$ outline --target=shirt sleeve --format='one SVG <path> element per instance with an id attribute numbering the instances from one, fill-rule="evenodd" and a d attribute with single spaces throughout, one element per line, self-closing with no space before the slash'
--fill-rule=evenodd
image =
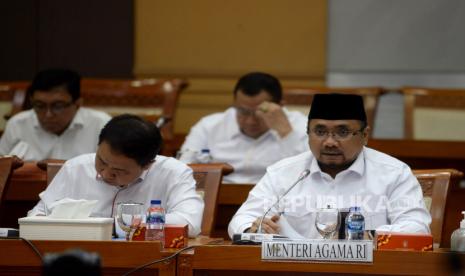
<path id="1" fill-rule="evenodd" d="M 278 138 L 279 149 L 279 153 L 280 153 L 282 157 L 281 159 L 293 156 L 309 150 L 308 139 L 307 134 L 302 130 L 296 128 L 296 126 L 293 126 L 293 130 L 289 134 L 283 138 Z"/>
<path id="2" fill-rule="evenodd" d="M 166 223 L 171 224 L 189 224 L 189 237 L 196 237 L 201 231 L 201 225 L 204 206 L 203 200 L 200 197 L 196 192 L 195 187 L 195 181 L 193 177 L 192 170 L 187 167 L 177 176 L 178 179 L 173 180 L 168 190 L 166 217 Z"/>
<path id="3" fill-rule="evenodd" d="M 234 234 L 243 233 L 247 229 L 251 227 L 253 222 L 264 215 L 268 208 L 270 208 L 276 199 L 275 194 L 272 188 L 272 178 L 267 171 L 264 177 L 260 180 L 250 192 L 246 201 L 242 205 L 233 217 L 228 227 L 228 234 L 232 240 Z"/>
<path id="4" fill-rule="evenodd" d="M 402 170 L 401 174 L 392 189 L 388 195 L 388 220 L 390 221 L 390 225 L 382 225 L 375 230 L 382 231 L 417 233 L 430 233 L 430 228 L 431 218 L 430 214 L 426 208 L 423 199 L 421 187 L 418 181 L 411 171 L 409 167 L 405 166 Z"/>
<path id="5" fill-rule="evenodd" d="M 200 152 L 203 148 L 208 148 L 208 130 L 205 123 L 205 119 L 203 119 L 192 127 L 181 148 L 179 160 L 187 164 L 190 163 L 198 163 L 195 152 L 196 153 Z"/>
<path id="6" fill-rule="evenodd" d="M 309 150 L 307 131 L 306 132 L 308 119 L 301 113 L 296 111 L 292 112 L 286 111 L 287 116 L 292 128 L 292 130 L 289 134 L 284 137 L 280 137 L 275 131 L 274 135 L 277 141 L 279 147 L 279 151 L 280 157 L 278 160 L 293 156 Z"/>
<path id="7" fill-rule="evenodd" d="M 9 155 L 15 144 L 19 142 L 19 139 L 15 139 L 14 136 L 14 127 L 11 126 L 12 121 L 8 121 L 6 125 L 5 130 L 0 140 L 0 155 Z"/>

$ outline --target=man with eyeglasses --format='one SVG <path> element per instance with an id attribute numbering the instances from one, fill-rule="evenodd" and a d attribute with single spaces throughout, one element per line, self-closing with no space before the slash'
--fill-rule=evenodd
<path id="1" fill-rule="evenodd" d="M 398 232 L 411 232 L 430 233 L 431 216 L 424 205 L 421 187 L 408 165 L 392 157 L 367 147 L 369 128 L 361 96 L 344 94 L 316 94 L 313 100 L 308 119 L 308 141 L 310 151 L 283 160 L 267 168 L 267 172 L 257 185 L 251 190 L 247 199 L 230 222 L 228 230 L 230 235 L 246 232 L 256 232 L 260 228 L 262 232 L 283 234 L 295 238 L 322 238 L 315 227 L 317 210 L 329 206 L 343 211 L 356 206 L 360 207 L 365 218 L 365 229 Z M 264 217 L 270 207 L 269 216 Z"/>
<path id="2" fill-rule="evenodd" d="M 33 80 L 28 90 L 27 96 L 33 109 L 18 113 L 8 121 L 3 135 L 0 141 L 0 154 L 15 155 L 23 159 L 36 161 L 48 158 L 63 159 L 69 159 L 81 154 L 95 152 L 97 147 L 98 135 L 103 126 L 112 118 L 103 112 L 81 107 L 82 101 L 80 94 L 80 77 L 76 72 L 66 69 L 48 69 L 38 73 Z"/>
<path id="3" fill-rule="evenodd" d="M 198 153 L 207 148 L 214 162 L 221 162 L 228 163 L 234 168 L 234 172 L 222 178 L 225 183 L 256 183 L 264 175 L 266 167 L 281 159 L 295 155 L 308 150 L 308 146 L 305 142 L 307 138 L 305 130 L 307 119 L 302 113 L 289 111 L 282 106 L 282 89 L 279 80 L 270 74 L 255 72 L 241 76 L 234 89 L 234 105 L 224 112 L 212 114 L 201 119 L 197 124 L 193 126 L 182 147 L 180 160 L 187 163 L 203 162 L 198 157 Z"/>
<path id="4" fill-rule="evenodd" d="M 166 224 L 189 224 L 189 234 L 192 238 L 200 233 L 204 203 L 196 192 L 192 169 L 176 159 L 158 155 L 162 142 L 162 138 L 158 129 L 154 124 L 135 115 L 124 114 L 115 117 L 106 124 L 98 137 L 98 147 L 96 153 L 84 154 L 67 161 L 59 171 L 45 191 L 39 194 L 40 200 L 27 216 L 47 215 L 53 212 L 54 202 L 65 198 L 78 199 L 99 200 L 91 212 L 91 217 L 115 217 L 117 203 L 128 202 L 136 202 L 144 204 L 145 211 L 150 205 L 151 200 L 159 199 L 166 212 Z"/>

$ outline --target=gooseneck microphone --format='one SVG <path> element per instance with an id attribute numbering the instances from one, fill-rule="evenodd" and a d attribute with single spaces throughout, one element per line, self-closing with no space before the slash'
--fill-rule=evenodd
<path id="1" fill-rule="evenodd" d="M 308 169 L 307 169 L 302 172 L 297 180 L 275 201 L 275 203 L 270 206 L 261 218 L 258 226 L 257 233 L 262 233 L 262 225 L 263 221 L 266 216 L 271 210 L 274 207 L 281 201 L 283 197 L 287 195 L 296 185 L 302 181 L 310 174 L 310 170 Z"/>

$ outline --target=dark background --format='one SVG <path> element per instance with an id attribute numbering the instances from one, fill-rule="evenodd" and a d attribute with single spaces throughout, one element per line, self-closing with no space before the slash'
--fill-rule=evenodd
<path id="1" fill-rule="evenodd" d="M 104 77 L 129 78 L 133 76 L 134 30 L 134 14 L 133 1 L 113 0 L 69 0 L 65 1 L 55 0 L 8 0 L 0 2 L 0 33 L 1 37 L 0 48 L 0 81 L 15 80 L 30 80 L 38 70 L 53 67 L 67 67 L 77 71 L 86 77 Z"/>

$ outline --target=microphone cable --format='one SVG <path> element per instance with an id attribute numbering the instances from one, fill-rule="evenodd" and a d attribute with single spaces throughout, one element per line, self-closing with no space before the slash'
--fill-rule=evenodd
<path id="1" fill-rule="evenodd" d="M 181 253 L 189 250 L 199 246 L 200 245 L 192 245 L 194 246 L 190 246 L 183 248 L 169 256 L 146 263 L 134 268 L 127 272 L 122 275 L 126 276 L 143 269 L 147 267 L 158 263 L 167 261 L 172 259 L 176 257 Z M 220 240 L 214 240 L 204 244 L 207 245 L 212 245 L 217 244 L 224 241 Z"/>

